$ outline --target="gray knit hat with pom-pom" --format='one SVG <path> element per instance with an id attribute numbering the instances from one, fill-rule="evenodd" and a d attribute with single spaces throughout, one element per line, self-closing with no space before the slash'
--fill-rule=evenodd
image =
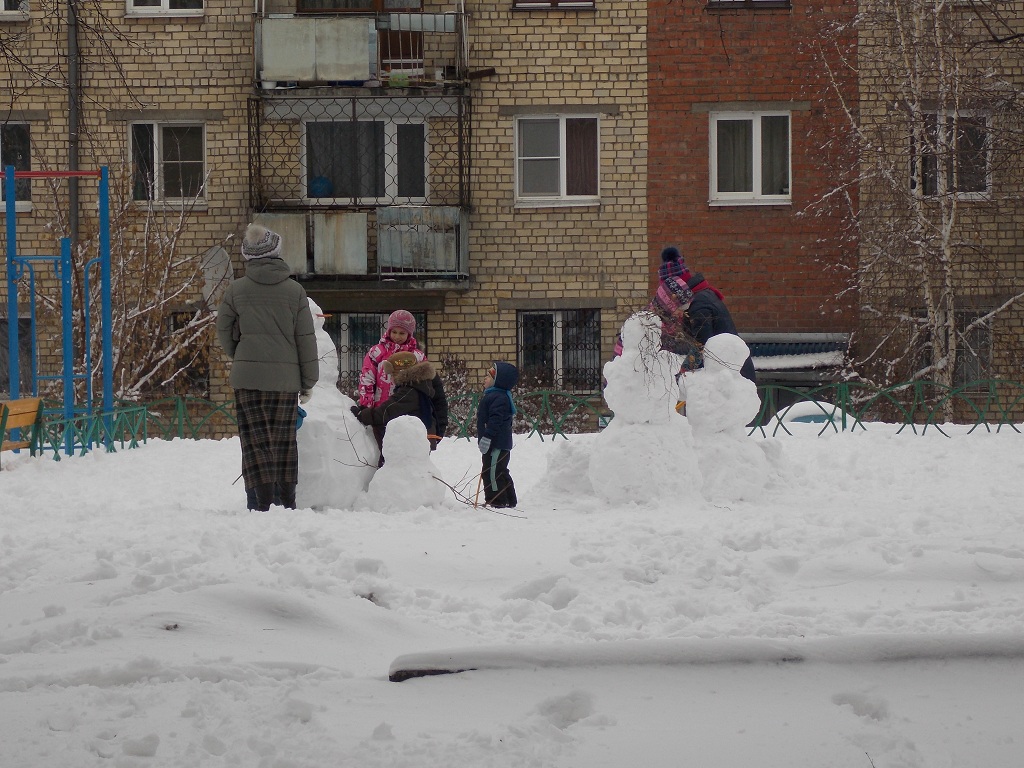
<path id="1" fill-rule="evenodd" d="M 281 257 L 282 240 L 279 234 L 260 225 L 254 223 L 247 226 L 241 248 L 243 257 L 247 260 L 274 257 Z"/>

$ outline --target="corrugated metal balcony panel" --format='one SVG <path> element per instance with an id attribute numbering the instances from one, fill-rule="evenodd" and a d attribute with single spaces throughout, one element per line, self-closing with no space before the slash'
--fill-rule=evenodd
<path id="1" fill-rule="evenodd" d="M 372 20 L 339 17 L 331 19 L 320 19 L 316 29 L 316 66 L 315 81 L 345 81 L 362 82 L 370 79 L 372 70 L 376 69 L 371 59 L 375 59 L 375 50 L 371 53 L 371 37 L 374 33 Z"/>
<path id="2" fill-rule="evenodd" d="M 388 206 L 377 211 L 377 257 L 378 273 L 385 277 L 423 275 L 468 276 L 468 219 L 464 211 L 454 207 L 432 206 Z"/>
<path id="3" fill-rule="evenodd" d="M 327 14 L 321 15 L 272 13 L 257 20 L 255 41 L 256 67 L 265 89 L 275 90 L 285 84 L 289 87 L 295 83 L 330 84 L 340 87 L 372 86 L 419 87 L 465 84 L 468 70 L 463 43 L 465 21 L 462 14 L 401 12 L 378 14 Z"/>
<path id="4" fill-rule="evenodd" d="M 267 18 L 261 21 L 259 27 L 261 60 L 257 62 L 261 80 L 279 82 L 321 82 L 340 81 L 363 82 L 369 80 L 375 67 L 376 51 L 372 41 L 375 36 L 373 20 L 362 17 L 330 17 Z"/>
<path id="5" fill-rule="evenodd" d="M 317 275 L 366 275 L 368 264 L 368 217 L 366 212 L 333 211 L 313 214 L 313 246 L 314 270 Z"/>

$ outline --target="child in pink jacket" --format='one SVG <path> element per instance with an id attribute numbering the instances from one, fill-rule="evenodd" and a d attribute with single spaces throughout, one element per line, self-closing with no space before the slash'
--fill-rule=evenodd
<path id="1" fill-rule="evenodd" d="M 383 363 L 396 352 L 412 352 L 420 362 L 427 358 L 420 349 L 414 336 L 416 329 L 416 322 L 414 316 L 406 310 L 397 310 L 389 316 L 384 334 L 378 343 L 371 347 L 364 358 L 358 385 L 359 405 L 365 407 L 376 407 L 388 399 L 394 384 L 391 375 L 383 369 Z"/>

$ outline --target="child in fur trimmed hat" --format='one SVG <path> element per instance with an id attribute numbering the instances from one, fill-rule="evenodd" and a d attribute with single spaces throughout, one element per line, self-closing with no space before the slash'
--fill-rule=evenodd
<path id="1" fill-rule="evenodd" d="M 399 416 L 408 415 L 416 416 L 424 422 L 428 435 L 435 434 L 436 426 L 433 401 L 435 397 L 434 381 L 437 374 L 429 361 L 417 357 L 413 352 L 402 351 L 392 354 L 381 366 L 394 384 L 387 399 L 379 405 L 369 407 L 353 406 L 352 411 L 361 423 L 374 428 L 374 433 L 378 438 L 378 444 L 382 447 L 387 424 Z M 383 453 L 379 465 L 383 466 Z"/>
<path id="2" fill-rule="evenodd" d="M 391 313 L 380 341 L 369 349 L 364 358 L 358 385 L 358 409 L 378 407 L 388 400 L 394 384 L 391 371 L 383 365 L 393 355 L 403 352 L 413 354 L 418 362 L 426 360 L 426 355 L 419 347 L 415 337 L 416 327 L 415 317 L 408 311 L 399 309 Z M 434 417 L 434 425 L 427 425 L 432 450 L 436 449 L 437 444 L 443 437 L 448 425 L 448 404 L 440 376 L 435 369 L 432 385 L 434 393 L 432 402 Z M 383 426 L 373 426 L 378 445 L 382 445 Z"/>

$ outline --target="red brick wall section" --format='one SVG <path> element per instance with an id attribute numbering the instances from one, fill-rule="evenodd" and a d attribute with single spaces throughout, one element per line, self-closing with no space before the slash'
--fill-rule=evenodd
<path id="1" fill-rule="evenodd" d="M 838 214 L 812 215 L 807 207 L 836 184 L 836 161 L 823 146 L 841 125 L 830 123 L 840 112 L 817 52 L 831 47 L 816 44 L 825 29 L 855 12 L 856 3 L 816 0 L 794 2 L 792 8 L 714 10 L 699 0 L 653 0 L 649 5 L 649 241 L 653 276 L 663 246 L 677 244 L 691 269 L 700 271 L 726 294 L 727 303 L 741 332 L 818 332 L 851 330 L 856 317 L 851 304 L 836 301 L 846 282 L 844 267 L 855 263 L 855 245 L 842 242 L 848 219 Z M 709 116 L 706 108 L 694 110 L 696 104 L 793 100 L 810 106 L 792 113 L 792 204 L 783 206 L 743 206 L 713 207 L 709 205 Z M 839 86 L 852 103 L 855 80 Z"/>

